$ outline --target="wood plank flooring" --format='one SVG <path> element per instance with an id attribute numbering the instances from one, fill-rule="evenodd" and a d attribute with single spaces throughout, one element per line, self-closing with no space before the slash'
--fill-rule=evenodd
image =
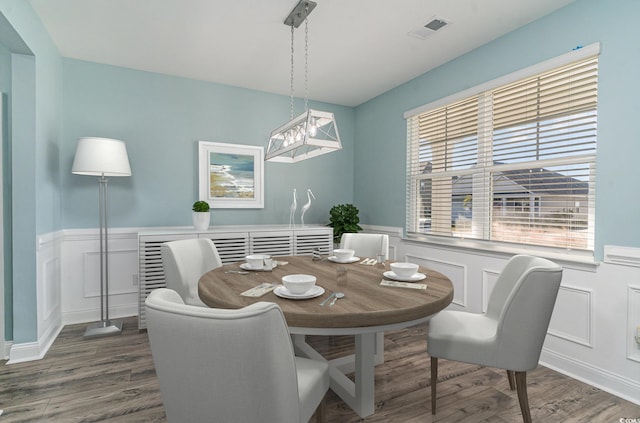
<path id="1" fill-rule="evenodd" d="M 126 319 L 122 336 L 83 340 L 86 324 L 66 326 L 43 360 L 0 366 L 0 409 L 4 410 L 0 423 L 19 422 L 166 422 L 146 332 L 138 332 L 137 321 L 135 317 Z M 438 388 L 438 414 L 434 417 L 430 414 L 429 359 L 426 353 L 426 325 L 387 333 L 385 337 L 385 363 L 376 368 L 376 414 L 362 420 L 333 393 L 329 391 L 327 406 L 327 422 L 378 422 L 505 423 L 522 421 L 515 391 L 510 391 L 505 371 L 440 360 Z M 528 375 L 529 399 L 534 422 L 579 422 L 600 423 L 619 422 L 621 418 L 640 418 L 639 406 L 540 366 Z M 310 343 L 328 356 L 339 356 L 353 350 L 352 337 L 308 337 Z"/>

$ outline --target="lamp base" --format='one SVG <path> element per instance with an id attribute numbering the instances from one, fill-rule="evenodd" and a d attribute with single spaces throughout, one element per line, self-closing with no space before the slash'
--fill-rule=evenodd
<path id="1" fill-rule="evenodd" d="M 123 320 L 101 320 L 101 321 L 90 324 L 87 328 L 84 335 L 85 338 L 100 337 L 116 335 L 121 334 L 123 325 Z"/>

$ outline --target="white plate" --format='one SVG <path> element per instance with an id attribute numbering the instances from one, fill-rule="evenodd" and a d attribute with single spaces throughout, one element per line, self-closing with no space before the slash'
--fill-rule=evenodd
<path id="1" fill-rule="evenodd" d="M 239 267 L 244 270 L 259 271 L 263 271 L 263 267 L 253 267 L 251 266 L 247 263 L 241 263 Z M 274 260 L 273 264 L 273 268 L 277 267 L 277 264 Z"/>
<path id="2" fill-rule="evenodd" d="M 416 282 L 422 280 L 426 278 L 426 275 L 418 272 L 413 275 L 410 277 L 402 277 L 396 274 L 392 271 L 387 271 L 382 274 L 386 277 L 393 280 L 405 282 Z"/>
<path id="3" fill-rule="evenodd" d="M 337 263 L 346 264 L 350 263 L 354 263 L 360 260 L 360 258 L 355 256 L 350 258 L 350 259 L 343 261 L 337 259 L 336 256 L 329 256 L 327 259 L 330 261 Z"/>
<path id="4" fill-rule="evenodd" d="M 274 293 L 278 296 L 283 298 L 292 299 L 309 299 L 317 297 L 322 295 L 326 291 L 320 285 L 316 285 L 304 294 L 294 294 L 290 292 L 287 288 L 282 285 L 278 285 L 274 290 Z"/>

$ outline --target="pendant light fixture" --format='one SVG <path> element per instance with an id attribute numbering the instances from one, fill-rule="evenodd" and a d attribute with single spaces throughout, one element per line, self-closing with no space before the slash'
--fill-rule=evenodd
<path id="1" fill-rule="evenodd" d="M 308 0 L 301 0 L 286 18 L 284 24 L 291 27 L 291 73 L 290 96 L 290 121 L 271 132 L 270 138 L 265 157 L 266 161 L 293 163 L 323 154 L 342 149 L 335 118 L 333 113 L 316 110 L 308 108 L 308 15 L 316 6 L 315 2 Z M 294 71 L 294 30 L 304 21 L 305 23 L 305 95 L 304 112 L 298 116 L 294 118 L 294 99 L 293 95 Z"/>

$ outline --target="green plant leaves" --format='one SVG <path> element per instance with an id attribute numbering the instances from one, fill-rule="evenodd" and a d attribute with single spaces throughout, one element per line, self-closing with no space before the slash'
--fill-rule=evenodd
<path id="1" fill-rule="evenodd" d="M 339 242 L 343 233 L 354 233 L 362 230 L 362 228 L 358 225 L 359 221 L 358 215 L 359 211 L 353 204 L 341 204 L 333 206 L 330 210 L 330 222 L 328 226 L 333 227 L 333 239 L 335 243 Z"/>
<path id="2" fill-rule="evenodd" d="M 210 207 L 208 203 L 204 201 L 196 201 L 193 205 L 192 211 L 197 212 L 206 212 L 210 211 Z"/>

